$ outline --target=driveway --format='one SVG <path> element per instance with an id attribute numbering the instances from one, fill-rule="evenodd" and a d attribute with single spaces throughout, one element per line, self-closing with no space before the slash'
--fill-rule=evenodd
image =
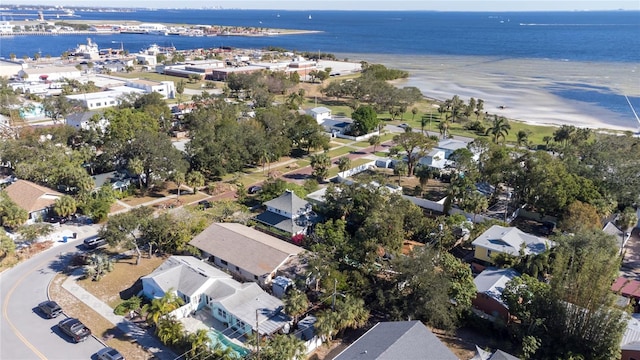
<path id="1" fill-rule="evenodd" d="M 626 277 L 631 277 L 636 279 L 640 279 L 640 228 L 634 228 L 631 233 L 631 236 L 625 245 L 624 250 L 624 257 L 622 267 L 622 271 Z"/>

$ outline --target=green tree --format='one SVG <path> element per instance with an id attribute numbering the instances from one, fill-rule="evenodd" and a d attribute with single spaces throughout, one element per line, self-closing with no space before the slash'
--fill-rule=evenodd
<path id="1" fill-rule="evenodd" d="M 6 233 L 7 232 L 2 231 L 1 233 L 0 231 L 0 260 L 4 259 L 5 257 L 14 253 L 16 248 L 16 244 L 15 243 Z"/>
<path id="2" fill-rule="evenodd" d="M 182 96 L 185 90 L 185 84 L 184 80 L 180 80 L 176 85 L 175 90 L 176 88 L 176 93 L 178 96 L 178 103 L 181 104 L 182 102 Z"/>
<path id="3" fill-rule="evenodd" d="M 463 198 L 462 204 L 462 209 L 466 212 L 473 213 L 473 222 L 476 223 L 476 215 L 483 212 L 487 210 L 489 206 L 488 200 L 481 192 L 474 191 L 469 194 Z"/>
<path id="4" fill-rule="evenodd" d="M 56 200 L 53 207 L 54 212 L 58 215 L 62 217 L 67 217 L 73 215 L 77 211 L 77 206 L 76 202 L 74 198 L 68 195 L 64 195 Z"/>
<path id="5" fill-rule="evenodd" d="M 259 358 L 265 360 L 281 360 L 285 359 L 290 360 L 301 360 L 306 359 L 306 347 L 303 341 L 291 335 L 281 334 L 276 334 L 265 342 L 260 345 L 260 351 Z"/>
<path id="6" fill-rule="evenodd" d="M 176 185 L 177 195 L 178 200 L 180 196 L 180 191 L 182 186 L 185 183 L 186 179 L 185 173 L 184 173 L 180 171 L 176 171 L 171 174 L 171 177 L 173 181 Z"/>
<path id="7" fill-rule="evenodd" d="M 326 152 L 311 155 L 310 160 L 310 164 L 313 170 L 312 175 L 320 182 L 324 181 L 328 174 L 328 171 L 331 165 L 330 159 Z"/>
<path id="8" fill-rule="evenodd" d="M 352 114 L 353 123 L 351 131 L 356 136 L 367 134 L 376 129 L 379 124 L 379 120 L 377 114 L 375 110 L 372 106 L 359 106 Z"/>
<path id="9" fill-rule="evenodd" d="M 600 223 L 601 221 L 596 208 L 589 204 L 577 200 L 568 205 L 564 215 L 560 227 L 566 231 L 574 233 L 584 229 L 600 229 L 601 227 Z"/>
<path id="10" fill-rule="evenodd" d="M 401 160 L 395 163 L 393 169 L 394 175 L 398 175 L 398 185 L 402 184 L 401 183 L 401 178 L 402 176 L 406 176 L 408 171 L 408 167 L 407 163 Z"/>
<path id="11" fill-rule="evenodd" d="M 294 324 L 297 324 L 298 317 L 306 313 L 309 307 L 310 303 L 305 293 L 301 291 L 297 290 L 293 290 L 288 293 L 284 300 L 285 306 L 285 312 L 294 318 Z"/>
<path id="12" fill-rule="evenodd" d="M 351 161 L 349 157 L 345 155 L 345 156 L 340 157 L 338 160 L 338 167 L 340 172 L 343 172 L 347 170 L 351 167 Z"/>
<path id="13" fill-rule="evenodd" d="M 375 153 L 377 148 L 381 143 L 381 137 L 378 135 L 374 135 L 370 137 L 368 141 L 370 145 L 374 147 L 373 150 L 374 154 Z"/>
<path id="14" fill-rule="evenodd" d="M 114 261 L 107 254 L 103 254 L 93 253 L 89 258 L 89 264 L 85 266 L 84 270 L 87 277 L 94 281 L 98 281 L 109 272 L 113 271 L 114 265 Z"/>
<path id="15" fill-rule="evenodd" d="M 175 319 L 172 315 L 171 317 L 164 317 L 159 319 L 156 329 L 156 333 L 161 342 L 166 345 L 177 345 L 181 343 L 184 339 L 184 328 L 181 322 Z"/>
<path id="16" fill-rule="evenodd" d="M 405 151 L 408 170 L 407 175 L 409 176 L 413 175 L 414 167 L 418 160 L 431 150 L 435 144 L 435 140 L 429 137 L 424 136 L 423 134 L 410 131 L 411 132 L 405 132 L 394 136 L 393 140 L 395 144 L 399 146 Z"/>
<path id="17" fill-rule="evenodd" d="M 137 207 L 127 212 L 118 214 L 112 216 L 107 224 L 101 227 L 98 235 L 102 237 L 112 246 L 123 245 L 131 249 L 135 249 L 137 256 L 136 265 L 139 264 L 142 255 L 139 246 L 139 231 L 151 220 L 153 209 L 146 207 Z"/>
<path id="18" fill-rule="evenodd" d="M 174 289 L 170 289 L 160 298 L 152 299 L 150 304 L 146 307 L 147 317 L 147 322 L 152 325 L 158 325 L 162 319 L 169 320 L 174 320 L 168 314 L 184 305 L 184 301 L 177 295 Z"/>
<path id="19" fill-rule="evenodd" d="M 616 219 L 616 224 L 622 231 L 626 233 L 638 223 L 638 219 L 636 211 L 631 207 L 626 207 L 618 216 Z"/>
<path id="20" fill-rule="evenodd" d="M 501 116 L 494 115 L 493 121 L 490 127 L 486 130 L 485 135 L 491 134 L 493 138 L 493 143 L 498 143 L 501 137 L 504 140 L 508 134 L 512 126 L 508 123 L 507 119 Z"/>
<path id="21" fill-rule="evenodd" d="M 198 188 L 204 186 L 205 180 L 204 175 L 200 172 L 196 170 L 194 170 L 187 173 L 186 181 L 186 185 L 192 188 L 193 195 L 194 194 L 196 193 Z"/>
<path id="22" fill-rule="evenodd" d="M 53 225 L 46 223 L 33 223 L 35 224 L 23 225 L 18 228 L 16 232 L 20 235 L 20 239 L 28 243 L 32 243 L 39 239 L 39 238 L 49 236 L 53 231 Z"/>

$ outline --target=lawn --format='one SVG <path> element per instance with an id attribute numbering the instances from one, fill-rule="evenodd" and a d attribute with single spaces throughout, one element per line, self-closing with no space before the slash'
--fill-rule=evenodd
<path id="1" fill-rule="evenodd" d="M 119 293 L 133 285 L 137 279 L 150 273 L 167 259 L 154 256 L 148 259 L 148 254 L 144 254 L 139 265 L 135 265 L 136 261 L 136 256 L 131 257 L 118 260 L 114 265 L 114 270 L 106 275 L 99 281 L 92 281 L 88 279 L 79 280 L 78 284 L 114 309 L 121 301 Z"/>
<path id="2" fill-rule="evenodd" d="M 333 158 L 348 154 L 352 151 L 356 150 L 357 149 L 347 146 L 341 146 L 343 147 L 335 148 L 327 152 L 327 154 L 329 158 Z"/>

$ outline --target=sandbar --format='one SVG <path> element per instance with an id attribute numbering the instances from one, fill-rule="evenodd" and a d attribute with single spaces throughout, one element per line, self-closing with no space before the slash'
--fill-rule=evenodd
<path id="1" fill-rule="evenodd" d="M 467 102 L 470 97 L 484 99 L 484 110 L 491 115 L 496 114 L 510 119 L 538 125 L 572 125 L 579 127 L 628 131 L 638 131 L 640 125 L 628 104 L 625 95 L 631 99 L 636 112 L 640 111 L 640 63 L 603 63 L 579 62 L 539 59 L 517 59 L 470 56 L 393 55 L 389 54 L 335 54 L 341 58 L 357 59 L 382 64 L 390 68 L 401 69 L 409 72 L 409 78 L 394 82 L 398 87 L 415 86 L 427 97 L 442 100 L 458 95 Z"/>

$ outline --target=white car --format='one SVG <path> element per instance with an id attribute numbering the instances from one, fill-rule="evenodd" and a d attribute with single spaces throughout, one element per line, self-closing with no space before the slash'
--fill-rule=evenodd
<path id="1" fill-rule="evenodd" d="M 100 360 L 124 360 L 124 358 L 116 349 L 109 347 L 107 347 L 100 350 L 96 353 L 97 358 Z"/>

